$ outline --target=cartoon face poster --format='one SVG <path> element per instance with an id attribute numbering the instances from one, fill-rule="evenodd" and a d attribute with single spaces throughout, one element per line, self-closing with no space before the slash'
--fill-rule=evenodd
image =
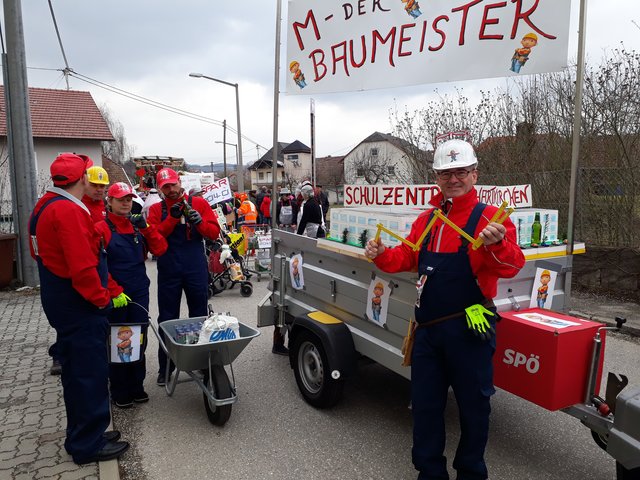
<path id="1" fill-rule="evenodd" d="M 366 312 L 367 318 L 380 326 L 384 326 L 386 322 L 389 303 L 389 299 L 391 292 L 388 281 L 376 275 L 372 280 L 369 287 L 366 305 Z"/>
<path id="2" fill-rule="evenodd" d="M 110 329 L 110 361 L 113 363 L 128 363 L 140 360 L 140 353 L 142 341 L 142 326 L 138 325 L 112 325 Z"/>
<path id="3" fill-rule="evenodd" d="M 290 273 L 291 284 L 294 289 L 300 290 L 304 288 L 303 265 L 303 259 L 301 254 L 296 254 L 291 257 L 289 265 Z"/>
<path id="4" fill-rule="evenodd" d="M 541 268 L 537 268 L 534 280 L 529 307 L 533 308 L 537 307 L 543 309 L 550 309 L 552 304 L 553 293 L 555 289 L 555 285 L 557 276 L 557 272 Z"/>

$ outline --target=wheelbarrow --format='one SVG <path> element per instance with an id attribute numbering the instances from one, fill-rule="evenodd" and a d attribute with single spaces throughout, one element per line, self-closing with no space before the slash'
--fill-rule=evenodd
<path id="1" fill-rule="evenodd" d="M 239 321 L 239 338 L 224 340 L 202 344 L 182 344 L 177 341 L 179 328 L 194 323 L 203 322 L 207 317 L 194 317 L 183 319 L 169 320 L 156 325 L 154 321 L 149 322 L 163 350 L 175 365 L 176 370 L 171 380 L 169 371 L 170 365 L 168 361 L 165 373 L 165 389 L 168 396 L 172 396 L 178 383 L 195 382 L 203 392 L 204 404 L 209 421 L 215 425 L 222 426 L 227 422 L 231 414 L 232 406 L 237 400 L 237 392 L 232 363 L 244 349 L 252 339 L 260 335 L 259 331 Z M 190 378 L 179 380 L 180 371 L 188 374 Z M 229 366 L 231 373 L 231 381 L 228 376 L 225 366 Z"/>

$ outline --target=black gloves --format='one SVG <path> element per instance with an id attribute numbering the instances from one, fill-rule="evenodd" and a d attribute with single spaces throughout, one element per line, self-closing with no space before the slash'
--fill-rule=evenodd
<path id="1" fill-rule="evenodd" d="M 143 215 L 141 214 L 132 214 L 129 218 L 130 221 L 133 226 L 138 228 L 141 229 L 147 228 L 147 223 Z"/>
<path id="2" fill-rule="evenodd" d="M 180 201 L 170 207 L 170 216 L 177 219 L 181 217 L 183 213 L 183 205 Z"/>
<path id="3" fill-rule="evenodd" d="M 202 222 L 202 218 L 199 212 L 194 209 L 190 209 L 187 214 L 187 221 L 193 225 L 197 225 L 201 223 Z"/>

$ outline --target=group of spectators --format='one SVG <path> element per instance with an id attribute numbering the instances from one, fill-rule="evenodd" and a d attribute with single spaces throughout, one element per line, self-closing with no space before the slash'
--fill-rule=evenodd
<path id="1" fill-rule="evenodd" d="M 157 190 L 151 189 L 143 201 L 130 185 L 120 182 L 110 184 L 107 172 L 85 155 L 63 153 L 54 160 L 50 168 L 53 185 L 37 203 L 30 219 L 31 254 L 38 264 L 43 309 L 56 334 L 56 340 L 49 351 L 53 361 L 50 373 L 61 376 L 67 417 L 65 448 L 76 463 L 81 464 L 117 458 L 129 448 L 118 431 L 106 431 L 110 422 L 110 403 L 119 408 L 129 408 L 150 400 L 144 389 L 150 282 L 144 263 L 150 252 L 157 261 L 159 323 L 179 317 L 182 294 L 186 297 L 189 317 L 207 316 L 209 274 L 204 249 L 204 239 L 217 240 L 221 234 L 218 219 L 208 202 L 196 191 L 185 193 L 178 173 L 166 167 L 156 174 Z M 276 211 L 278 225 L 308 236 L 323 237 L 328 203 L 325 192 L 316 193 L 309 181 L 302 183 L 295 197 L 286 187 L 280 190 Z M 238 224 L 271 223 L 270 190 L 263 186 L 254 205 L 243 191 L 236 195 L 234 212 Z M 158 349 L 159 368 L 156 384 L 162 386 L 171 380 L 174 366 L 163 350 Z M 276 343 L 274 337 L 274 353 L 287 354 L 283 337 Z M 118 361 L 107 347 L 109 341 L 116 342 L 110 349 L 117 352 Z M 133 326 L 139 327 L 138 336 L 133 336 Z"/>
<path id="2" fill-rule="evenodd" d="M 329 207 L 328 196 L 323 190 L 321 185 L 317 185 L 315 189 L 310 181 L 306 180 L 299 185 L 293 194 L 289 189 L 284 187 L 280 189 L 276 209 L 276 224 L 279 228 L 291 231 L 301 235 L 309 236 L 313 238 L 323 238 L 326 234 L 326 220 Z M 272 207 L 271 203 L 272 191 L 263 185 L 255 198 L 259 224 L 271 224 Z"/>

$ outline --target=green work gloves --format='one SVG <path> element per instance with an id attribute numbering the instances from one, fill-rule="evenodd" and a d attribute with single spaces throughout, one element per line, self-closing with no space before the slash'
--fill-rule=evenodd
<path id="1" fill-rule="evenodd" d="M 491 339 L 491 337 L 495 335 L 495 331 L 485 317 L 485 315 L 495 316 L 495 314 L 480 304 L 475 304 L 465 309 L 466 315 L 467 325 L 474 335 L 478 336 L 481 339 L 487 341 Z"/>
<path id="2" fill-rule="evenodd" d="M 115 308 L 119 308 L 127 306 L 127 305 L 131 300 L 131 298 L 127 296 L 123 291 L 122 293 L 112 299 L 113 307 Z"/>

